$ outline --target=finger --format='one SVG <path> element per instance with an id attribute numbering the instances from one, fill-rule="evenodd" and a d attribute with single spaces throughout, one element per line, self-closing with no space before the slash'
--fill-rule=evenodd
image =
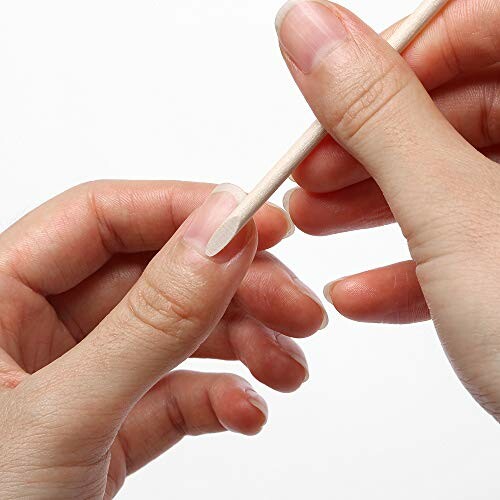
<path id="1" fill-rule="evenodd" d="M 496 2 L 484 2 L 480 0 L 452 1 L 443 9 L 412 44 L 405 50 L 404 57 L 411 68 L 427 89 L 431 91 L 452 80 L 459 75 L 468 74 L 495 64 L 500 61 L 500 33 L 497 28 L 500 17 L 500 4 Z M 304 188 L 313 192 L 329 192 L 363 180 L 369 177 L 365 169 L 348 153 L 331 138 L 327 137 L 322 142 L 293 174 L 293 178 Z M 384 32 L 383 36 L 387 38 L 401 25 L 401 21 Z M 482 147 L 480 143 L 471 142 L 477 147 Z"/>
<path id="2" fill-rule="evenodd" d="M 304 2 L 289 4 L 278 18 L 281 46 L 293 76 L 318 117 L 329 132 L 364 165 L 380 187 L 394 214 L 400 223 L 405 234 L 413 234 L 434 222 L 437 211 L 453 218 L 460 203 L 458 197 L 445 200 L 439 194 L 446 179 L 463 180 L 460 190 L 472 183 L 469 172 L 471 162 L 486 166 L 486 162 L 451 126 L 440 113 L 412 71 L 392 48 L 352 14 L 327 2 Z M 438 233 L 437 225 L 429 229 Z M 442 182 L 437 181 L 436 175 L 441 176 Z"/>
<path id="3" fill-rule="evenodd" d="M 373 179 L 369 179 L 327 194 L 311 193 L 299 188 L 290 190 L 285 194 L 283 202 L 285 208 L 289 213 L 295 225 L 302 231 L 308 234 L 321 236 L 382 226 L 393 223 L 394 219 L 392 212 L 379 187 Z M 481 149 L 482 154 L 500 164 L 500 145 Z"/>
<path id="4" fill-rule="evenodd" d="M 120 487 L 127 474 L 131 474 L 145 465 L 169 449 L 186 436 L 195 436 L 229 430 L 240 434 L 253 435 L 259 432 L 267 420 L 267 407 L 265 402 L 246 381 L 236 376 L 227 374 L 204 374 L 192 372 L 180 371 L 168 375 L 157 384 L 141 399 L 128 416 L 123 425 L 118 436 L 118 448 L 114 449 L 110 467 L 114 481 L 114 487 Z"/>
<path id="5" fill-rule="evenodd" d="M 272 388 L 284 392 L 289 392 L 297 389 L 308 377 L 307 363 L 302 351 L 295 343 L 251 317 L 244 307 L 245 299 L 241 298 L 238 305 L 231 305 L 222 319 L 211 334 L 193 354 L 193 357 L 210 358 L 242 361 L 258 380 Z M 150 258 L 149 254 L 116 257 L 102 271 L 100 276 L 94 275 L 79 286 L 75 295 L 71 291 L 58 297 L 54 297 L 54 305 L 60 317 L 77 342 L 83 340 L 91 330 L 95 328 L 123 298 L 140 277 Z M 284 295 L 285 300 L 266 302 L 273 296 L 268 290 L 276 290 L 278 286 L 286 287 L 291 278 L 285 279 L 279 275 L 267 282 L 270 289 L 252 287 L 252 283 L 245 285 L 251 289 L 243 293 L 250 295 L 263 293 L 261 306 L 254 304 L 252 306 L 258 314 L 259 309 L 270 309 L 260 316 L 275 317 L 277 323 L 281 315 L 281 328 L 286 332 L 285 326 L 296 322 L 286 320 L 285 316 L 293 316 L 298 308 L 307 311 L 310 306 L 312 310 L 311 316 L 314 323 L 318 315 L 317 306 L 311 307 L 311 298 L 299 289 Z M 262 270 L 254 270 L 254 273 L 275 273 L 274 265 L 269 256 L 261 255 L 260 259 L 267 261 L 262 264 Z M 250 278 L 260 284 L 262 278 Z M 291 294 L 295 302 L 287 300 Z M 245 279 L 252 273 L 251 269 Z M 307 334 L 309 330 L 301 333 Z"/>
<path id="6" fill-rule="evenodd" d="M 373 179 L 369 179 L 328 194 L 311 193 L 299 188 L 288 191 L 285 195 L 283 202 L 285 209 L 289 212 L 294 223 L 299 229 L 308 234 L 315 235 L 327 235 L 370 228 L 383 226 L 394 222 L 394 217 L 391 210 L 380 189 Z M 480 150 L 484 155 L 500 164 L 500 146 L 493 146 Z"/>
<path id="7" fill-rule="evenodd" d="M 303 352 L 293 340 L 268 328 L 249 316 L 233 310 L 229 312 L 216 330 L 200 347 L 193 355 L 197 357 L 239 360 L 245 364 L 256 379 L 268 386 L 281 392 L 292 392 L 299 388 L 309 377 L 308 365 Z"/>
<path id="8" fill-rule="evenodd" d="M 498 208 L 498 167 L 467 143 L 441 114 L 411 69 L 392 48 L 352 14 L 328 2 L 308 2 L 297 3 L 281 16 L 281 44 L 294 78 L 327 131 L 359 161 L 363 164 L 380 187 L 409 244 L 411 254 L 417 265 L 419 280 L 442 341 L 462 380 L 483 406 L 497 416 L 498 386 L 485 375 L 496 368 L 490 352 L 498 345 L 495 321 L 491 319 L 490 304 L 496 301 L 493 288 L 487 301 L 484 296 L 484 283 L 495 283 L 494 270 L 484 275 L 484 269 L 491 269 L 491 257 L 497 253 L 495 218 Z M 477 290 L 477 283 L 482 283 L 481 291 L 472 294 L 463 290 Z M 470 165 L 474 165 L 474 175 L 470 175 Z"/>
<path id="9" fill-rule="evenodd" d="M 319 298 L 276 258 L 264 251 L 256 256 L 235 297 L 238 306 L 272 329 L 293 337 L 306 337 L 326 326 L 328 318 Z M 114 257 L 103 267 L 76 287 L 62 294 L 50 297 L 50 301 L 60 318 L 77 341 L 81 340 L 102 321 L 107 314 L 118 304 L 137 281 L 153 256 L 150 252 L 130 255 L 119 255 Z"/>
<path id="10" fill-rule="evenodd" d="M 259 381 L 279 391 L 290 392 L 301 386 L 308 374 L 307 363 L 301 350 L 295 343 L 269 328 L 250 316 L 243 297 L 238 301 L 239 305 L 231 305 L 222 320 L 193 356 L 198 357 L 242 361 Z M 140 277 L 149 259 L 149 255 L 115 257 L 103 270 L 100 276 L 94 275 L 75 289 L 77 293 L 73 295 L 72 291 L 54 298 L 53 304 L 62 320 L 77 342 L 81 341 L 123 298 Z M 304 285 L 297 285 L 279 262 L 270 255 L 262 254 L 258 256 L 260 269 L 251 269 L 246 275 L 245 282 L 252 273 L 260 276 L 249 277 L 252 283 L 243 283 L 240 289 L 249 288 L 244 293 L 250 297 L 251 306 L 258 315 L 270 318 L 277 322 L 285 333 L 287 325 L 296 326 L 296 321 L 289 321 L 287 316 L 294 316 L 296 310 L 310 311 L 311 316 L 305 330 L 299 331 L 305 336 L 323 316 L 315 302 L 311 300 Z M 292 291 L 283 294 L 284 300 L 273 300 L 274 290 L 281 288 L 285 291 L 287 286 L 294 287 Z M 254 295 L 260 294 L 261 304 L 256 304 Z M 262 283 L 265 276 L 268 288 Z M 260 285 L 253 287 L 253 281 Z"/>
<path id="11" fill-rule="evenodd" d="M 328 316 L 320 300 L 313 291 L 297 278 L 293 272 L 271 254 L 265 252 L 257 255 L 252 265 L 251 271 L 246 277 L 235 298 L 237 304 L 244 308 L 247 312 L 270 328 L 292 337 L 307 337 L 319 330 L 325 329 L 328 324 Z"/>
<path id="12" fill-rule="evenodd" d="M 489 147 L 500 143 L 500 66 L 497 65 L 488 69 L 454 81 L 438 89 L 431 94 L 437 106 L 456 130 L 470 143 L 478 149 Z"/>
<path id="13" fill-rule="evenodd" d="M 431 96 L 438 108 L 455 129 L 473 146 L 481 150 L 500 143 L 500 66 L 494 66 L 453 81 L 433 91 Z M 321 143 L 297 169 L 292 178 L 305 189 L 315 193 L 329 193 L 368 179 L 369 175 L 365 168 L 328 135 Z"/>
<path id="14" fill-rule="evenodd" d="M 357 160 L 335 141 L 331 136 L 327 136 L 320 143 L 297 168 L 293 173 L 292 180 L 308 191 L 315 193 L 329 193 L 350 186 L 368 179 L 370 175 L 359 161 Z"/>
<path id="15" fill-rule="evenodd" d="M 409 65 L 427 89 L 432 90 L 462 74 L 468 73 L 494 64 L 500 61 L 500 33 L 498 29 L 498 23 L 500 19 L 500 4 L 495 1 L 471 0 L 449 2 L 416 39 L 405 51 L 404 56 Z M 383 34 L 387 38 L 394 32 L 401 22 L 392 27 Z"/>
<path id="16" fill-rule="evenodd" d="M 73 288 L 63 293 L 47 297 L 60 319 L 77 342 L 82 340 L 118 305 L 137 282 L 155 254 L 154 252 L 142 252 L 134 254 L 119 254 L 114 256 L 97 271 Z"/>
<path id="17" fill-rule="evenodd" d="M 381 190 L 372 178 L 326 195 L 310 193 L 302 189 L 293 189 L 286 193 L 283 203 L 285 208 L 290 214 L 296 226 L 305 233 L 313 235 L 326 235 L 355 230 L 371 228 L 393 223 L 394 217 Z"/>
<path id="18" fill-rule="evenodd" d="M 17 278 L 34 290 L 44 295 L 58 294 L 68 290 L 96 271 L 114 254 L 151 251 L 157 251 L 164 245 L 193 210 L 200 206 L 214 187 L 206 184 L 174 182 L 99 181 L 82 185 L 68 191 L 39 207 L 4 232 L 0 239 L 0 271 Z M 267 204 L 255 217 L 259 233 L 259 248 L 263 249 L 275 245 L 290 232 L 291 226 L 288 217 L 278 207 Z"/>
<path id="19" fill-rule="evenodd" d="M 329 284 L 325 288 L 325 296 L 342 315 L 354 320 L 363 322 L 404 324 L 425 321 L 430 319 L 430 313 L 416 275 L 416 267 L 414 261 L 409 261 L 370 271 L 340 279 Z"/>
<path id="20" fill-rule="evenodd" d="M 79 415 L 75 432 L 91 434 L 93 429 L 107 429 L 110 437 L 127 411 L 152 385 L 196 350 L 220 321 L 254 257 L 257 244 L 255 225 L 249 223 L 225 250 L 213 258 L 205 257 L 206 244 L 215 229 L 245 195 L 236 186 L 224 185 L 216 189 L 201 208 L 197 210 L 154 258 L 135 285 L 121 302 L 99 325 L 94 331 L 75 347 L 31 378 L 28 390 L 38 393 L 46 391 L 38 387 L 51 384 L 50 396 L 45 397 L 67 405 L 67 414 Z M 105 417 L 98 424 L 92 415 L 105 409 Z M 83 388 L 78 398 L 72 397 L 79 388 Z M 57 402 L 45 402 L 49 407 Z M 57 390 L 52 386 L 57 379 Z"/>

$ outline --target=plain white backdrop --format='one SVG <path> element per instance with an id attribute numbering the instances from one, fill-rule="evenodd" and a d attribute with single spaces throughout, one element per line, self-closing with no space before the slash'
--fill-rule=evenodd
<path id="1" fill-rule="evenodd" d="M 177 2 L 170 0 L 0 0 L 0 225 L 2 229 L 44 200 L 77 183 L 97 178 L 180 179 L 217 182 L 230 181 L 248 189 L 313 119 L 287 71 L 278 51 L 273 19 L 281 0 L 184 0 Z M 500 498 L 500 434 L 498 425 L 477 406 L 458 381 L 447 362 L 431 323 L 399 327 L 356 324 L 342 318 L 329 307 L 331 322 L 327 330 L 301 343 L 310 361 L 311 380 L 293 395 L 279 395 L 250 379 L 270 405 L 270 420 L 264 432 L 254 439 L 227 434 L 188 439 L 129 479 L 119 496 L 122 500 L 145 498 L 232 500 L 269 499 L 416 500 Z M 274 251 L 320 294 L 327 280 L 408 258 L 407 248 L 397 227 L 379 229 L 319 239 L 297 234 Z M 343 3 L 379 30 L 413 10 L 419 0 L 347 0 Z M 250 377 L 239 364 L 199 361 L 185 364 L 196 369 L 231 371 Z M 274 201 L 279 203 L 286 185 Z"/>

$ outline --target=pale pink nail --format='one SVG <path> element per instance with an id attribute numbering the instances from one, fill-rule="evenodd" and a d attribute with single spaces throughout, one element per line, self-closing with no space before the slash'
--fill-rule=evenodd
<path id="1" fill-rule="evenodd" d="M 344 280 L 343 279 L 339 279 L 334 281 L 327 284 L 324 288 L 323 293 L 325 297 L 326 300 L 333 305 L 333 302 L 331 294 L 336 285 L 337 285 Z"/>
<path id="2" fill-rule="evenodd" d="M 207 244 L 214 232 L 224 221 L 227 217 L 242 200 L 245 195 L 244 191 L 232 184 L 222 184 L 217 187 L 213 191 L 202 206 L 195 213 L 184 234 L 183 238 L 186 243 L 198 251 L 204 257 Z"/>
<path id="3" fill-rule="evenodd" d="M 318 330 L 324 330 L 328 326 L 329 322 L 329 318 L 327 313 L 321 301 L 315 293 L 311 289 L 295 276 L 291 277 L 295 283 L 301 290 L 303 294 L 307 296 L 311 299 L 317 304 L 321 311 L 323 316 L 323 320 Z"/>
<path id="4" fill-rule="evenodd" d="M 276 20 L 277 32 L 283 49 L 303 73 L 309 73 L 329 54 L 347 38 L 347 32 L 343 24 L 330 3 L 324 0 L 289 0 L 278 13 Z"/>
<path id="5" fill-rule="evenodd" d="M 309 378 L 309 370 L 306 358 L 301 350 L 295 343 L 293 340 L 281 334 L 276 334 L 276 340 L 280 347 L 284 351 L 293 359 L 304 368 L 305 372 L 304 381 L 305 383 Z"/>
<path id="6" fill-rule="evenodd" d="M 265 401 L 256 391 L 251 388 L 247 388 L 245 392 L 246 393 L 248 402 L 262 413 L 265 418 L 266 423 L 267 422 L 268 416 L 268 409 L 267 405 Z"/>

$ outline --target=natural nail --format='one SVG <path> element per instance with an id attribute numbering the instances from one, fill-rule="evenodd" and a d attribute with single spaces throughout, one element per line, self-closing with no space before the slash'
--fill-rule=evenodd
<path id="1" fill-rule="evenodd" d="M 192 220 L 186 230 L 183 237 L 184 241 L 204 256 L 207 244 L 214 232 L 245 196 L 245 192 L 233 184 L 222 184 L 215 188 L 202 206 L 195 213 Z"/>
<path id="2" fill-rule="evenodd" d="M 295 233 L 295 226 L 291 218 L 289 213 L 278 206 L 271 202 L 268 202 L 269 205 L 279 210 L 284 218 L 285 218 L 287 225 L 287 230 L 283 238 L 284 239 L 285 239 L 291 236 Z"/>
<path id="3" fill-rule="evenodd" d="M 280 10 L 276 19 L 276 27 L 282 48 L 299 69 L 304 73 L 309 73 L 327 56 L 347 38 L 347 32 L 342 22 L 335 11 L 333 5 L 325 0 L 289 0 Z"/>
<path id="4" fill-rule="evenodd" d="M 307 296 L 311 299 L 317 304 L 320 309 L 323 316 L 322 322 L 318 330 L 323 330 L 328 326 L 329 322 L 329 318 L 327 313 L 321 301 L 315 293 L 306 285 L 295 276 L 292 278 L 295 283 L 301 290 L 303 294 Z"/>
<path id="5" fill-rule="evenodd" d="M 256 408 L 262 413 L 265 418 L 265 422 L 267 422 L 268 416 L 268 408 L 266 403 L 264 399 L 253 389 L 250 388 L 245 390 L 248 402 Z"/>
<path id="6" fill-rule="evenodd" d="M 336 285 L 338 285 L 342 280 L 343 279 L 339 279 L 334 281 L 327 284 L 324 288 L 323 293 L 325 297 L 326 300 L 333 305 L 333 302 L 331 294 Z"/>
<path id="7" fill-rule="evenodd" d="M 276 334 L 276 340 L 280 347 L 284 351 L 293 359 L 300 365 L 304 368 L 305 372 L 304 381 L 305 383 L 309 378 L 309 370 L 308 365 L 303 353 L 299 347 L 294 343 L 294 341 L 282 334 Z"/>
<path id="8" fill-rule="evenodd" d="M 290 200 L 295 191 L 299 190 L 297 189 L 299 188 L 293 188 L 286 192 L 283 198 L 283 206 L 286 212 L 289 213 Z"/>

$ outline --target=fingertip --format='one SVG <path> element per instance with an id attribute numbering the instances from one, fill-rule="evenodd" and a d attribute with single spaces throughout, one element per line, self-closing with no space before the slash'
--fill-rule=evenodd
<path id="1" fill-rule="evenodd" d="M 332 297 L 332 293 L 334 288 L 340 281 L 341 280 L 336 280 L 327 284 L 326 284 L 323 290 L 323 294 L 325 298 L 330 304 L 334 305 Z"/>
<path id="2" fill-rule="evenodd" d="M 300 229 L 304 233 L 317 236 L 327 234 L 323 230 L 325 215 L 325 209 L 321 201 L 325 195 L 320 195 L 304 191 L 301 187 L 297 187 L 286 192 L 283 198 L 283 205 L 286 211 L 290 216 L 296 227 Z"/>
<path id="3" fill-rule="evenodd" d="M 357 292 L 352 293 L 353 289 L 353 285 L 349 278 L 342 278 L 329 283 L 325 286 L 323 292 L 326 300 L 344 317 L 354 320 L 360 320 L 359 302 L 360 298 L 356 293 Z M 361 294 L 362 287 L 358 287 Z M 356 285 L 354 285 L 354 290 L 356 290 Z"/>
<path id="4" fill-rule="evenodd" d="M 293 188 L 286 192 L 283 198 L 283 199 L 282 203 L 285 210 L 290 216 L 291 218 L 290 209 L 290 205 L 291 199 L 295 192 L 299 190 L 299 188 Z"/>
<path id="5" fill-rule="evenodd" d="M 247 402 L 251 407 L 249 409 L 250 413 L 249 417 L 252 421 L 253 424 L 258 424 L 254 426 L 255 432 L 259 432 L 262 428 L 267 422 L 268 418 L 268 408 L 267 404 L 263 398 L 253 389 L 249 388 L 244 392 L 247 398 Z M 250 433 L 253 433 L 253 430 L 249 430 Z"/>
<path id="6" fill-rule="evenodd" d="M 295 231 L 295 226 L 291 218 L 289 213 L 273 203 L 268 202 L 269 207 L 275 211 L 277 211 L 281 220 L 281 227 L 285 226 L 285 231 L 282 235 L 281 239 L 285 239 L 293 235 Z"/>
<path id="7" fill-rule="evenodd" d="M 272 203 L 268 202 L 262 209 L 258 211 L 255 217 L 255 221 L 258 231 L 259 238 L 258 247 L 259 251 L 265 250 L 274 246 L 284 239 L 290 237 L 295 231 L 295 226 L 289 214 L 280 207 Z"/>
<path id="8" fill-rule="evenodd" d="M 299 389 L 309 379 L 309 370 L 307 362 L 303 352 L 295 342 L 284 334 L 274 332 L 269 337 L 269 344 L 259 346 L 262 352 L 259 352 L 260 360 L 252 366 L 249 366 L 255 378 L 264 384 L 273 389 L 282 393 L 291 393 Z"/>
<path id="9" fill-rule="evenodd" d="M 250 436 L 258 434 L 266 423 L 268 418 L 268 408 L 264 399 L 250 386 L 246 382 L 243 384 L 238 381 L 237 386 L 225 392 L 218 402 L 217 406 L 214 408 L 221 424 L 225 429 L 236 433 Z"/>
<path id="10" fill-rule="evenodd" d="M 299 384 L 295 383 L 289 392 L 292 392 L 300 387 L 301 385 L 309 380 L 309 369 L 307 361 L 303 351 L 293 340 L 286 336 L 281 334 L 276 334 L 276 340 L 281 349 L 292 359 L 297 366 L 297 369 L 303 373 L 302 378 L 299 376 L 294 378 Z"/>
<path id="11" fill-rule="evenodd" d="M 296 287 L 295 293 L 300 294 L 300 299 L 295 299 L 295 316 L 297 325 L 301 326 L 304 333 L 302 336 L 306 337 L 323 330 L 329 325 L 329 317 L 321 301 L 311 289 L 296 277 L 292 277 L 293 283 Z"/>
<path id="12" fill-rule="evenodd" d="M 365 282 L 360 282 L 361 276 L 354 276 L 336 280 L 326 285 L 324 289 L 324 295 L 327 301 L 344 317 L 357 321 L 367 321 L 369 317 L 369 307 L 367 307 L 371 293 Z"/>

